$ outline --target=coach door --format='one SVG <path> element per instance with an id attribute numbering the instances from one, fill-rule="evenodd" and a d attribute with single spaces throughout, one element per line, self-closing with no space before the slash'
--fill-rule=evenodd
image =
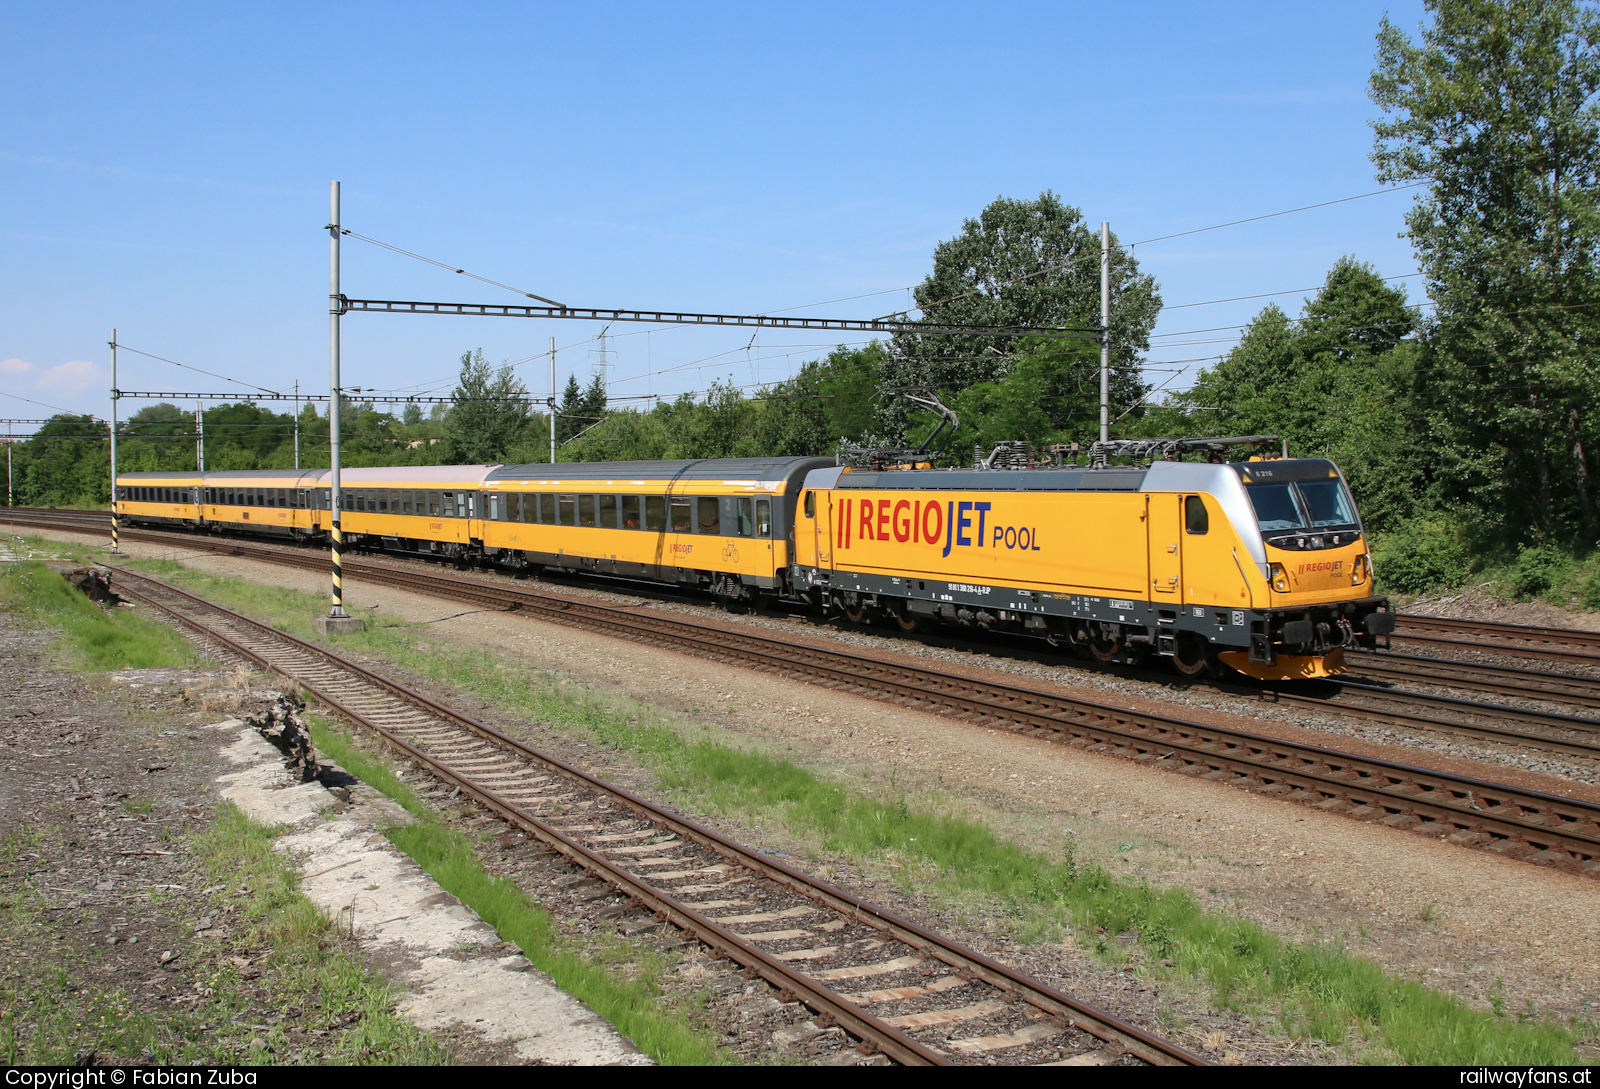
<path id="1" fill-rule="evenodd" d="M 1149 494 L 1147 498 L 1149 517 L 1147 521 L 1148 527 L 1152 599 L 1159 604 L 1166 602 L 1176 603 L 1181 600 L 1182 561 L 1181 557 L 1183 496 L 1167 494 Z"/>

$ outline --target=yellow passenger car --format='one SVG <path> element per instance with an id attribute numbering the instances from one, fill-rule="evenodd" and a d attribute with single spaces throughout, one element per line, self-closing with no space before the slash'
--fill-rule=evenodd
<path id="1" fill-rule="evenodd" d="M 305 539 L 321 535 L 326 502 L 320 491 L 326 470 L 226 470 L 204 472 L 202 482 L 202 517 L 207 527 L 219 532 L 230 531 Z"/>
<path id="2" fill-rule="evenodd" d="M 114 510 L 123 524 L 139 524 L 193 528 L 199 525 L 202 518 L 199 501 L 200 473 L 134 472 L 118 474 Z"/>
<path id="3" fill-rule="evenodd" d="M 480 534 L 477 506 L 479 494 L 492 467 L 481 465 L 455 466 L 413 466 L 345 469 L 341 474 L 342 505 L 341 528 L 347 547 L 430 552 L 455 558 L 477 553 Z M 323 473 L 323 488 L 328 488 L 327 473 Z"/>
<path id="4" fill-rule="evenodd" d="M 729 603 L 749 603 L 781 591 L 787 572 L 799 484 L 809 470 L 833 463 L 823 458 L 759 458 L 505 466 L 492 470 L 483 483 L 482 546 L 491 560 L 511 567 L 554 568 L 702 586 Z"/>
<path id="5" fill-rule="evenodd" d="M 804 482 L 791 581 L 820 604 L 832 604 L 856 622 L 884 616 L 908 630 L 938 622 L 1034 632 L 1063 639 L 1099 661 L 1130 660 L 1151 652 L 1170 657 L 1182 672 L 1194 674 L 1221 663 L 1266 680 L 1323 676 L 1342 669 L 1342 646 L 1369 645 L 1393 628 L 1386 600 L 1372 595 L 1370 559 L 1355 506 L 1335 466 L 1320 458 L 1211 464 L 1159 461 L 1147 468 L 1070 468 L 856 472 L 840 468 L 814 469 Z"/>

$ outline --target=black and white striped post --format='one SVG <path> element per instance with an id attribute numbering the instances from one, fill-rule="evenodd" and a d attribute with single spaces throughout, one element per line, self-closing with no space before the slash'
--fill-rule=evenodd
<path id="1" fill-rule="evenodd" d="M 344 607 L 342 579 L 342 518 L 340 407 L 341 398 L 340 353 L 341 320 L 344 306 L 340 283 L 340 242 L 341 238 L 340 183 L 334 180 L 330 186 L 330 372 L 329 422 L 330 442 L 330 488 L 329 493 L 331 548 L 331 607 L 327 616 L 317 618 L 317 627 L 324 634 L 341 634 L 362 630 L 365 620 L 348 615 Z"/>
<path id="2" fill-rule="evenodd" d="M 117 402 L 120 395 L 117 385 L 117 348 L 116 329 L 111 329 L 110 350 L 110 451 L 111 541 L 110 555 L 120 555 L 118 518 L 119 514 L 117 475 Z"/>

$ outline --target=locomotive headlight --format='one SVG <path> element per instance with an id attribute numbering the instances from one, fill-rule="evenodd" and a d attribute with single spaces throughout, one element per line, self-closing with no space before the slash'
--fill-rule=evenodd
<path id="1" fill-rule="evenodd" d="M 1277 592 L 1288 593 L 1290 589 L 1288 576 L 1284 567 L 1278 563 L 1270 564 L 1272 586 Z"/>
<path id="2" fill-rule="evenodd" d="M 1356 558 L 1353 568 L 1351 579 L 1352 585 L 1357 586 L 1364 584 L 1369 579 L 1369 562 L 1366 554 L 1362 554 Z"/>

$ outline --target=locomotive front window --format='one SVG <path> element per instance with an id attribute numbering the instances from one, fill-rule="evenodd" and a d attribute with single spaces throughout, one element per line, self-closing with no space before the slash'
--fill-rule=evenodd
<path id="1" fill-rule="evenodd" d="M 1331 478 L 1323 481 L 1303 482 L 1297 485 L 1309 514 L 1311 528 L 1351 525 L 1355 524 L 1356 520 L 1348 492 L 1340 480 Z"/>
<path id="2" fill-rule="evenodd" d="M 1266 532 L 1303 530 L 1339 526 L 1355 526 L 1354 506 L 1342 481 L 1331 478 L 1320 482 L 1253 484 L 1247 488 L 1262 530 Z"/>

